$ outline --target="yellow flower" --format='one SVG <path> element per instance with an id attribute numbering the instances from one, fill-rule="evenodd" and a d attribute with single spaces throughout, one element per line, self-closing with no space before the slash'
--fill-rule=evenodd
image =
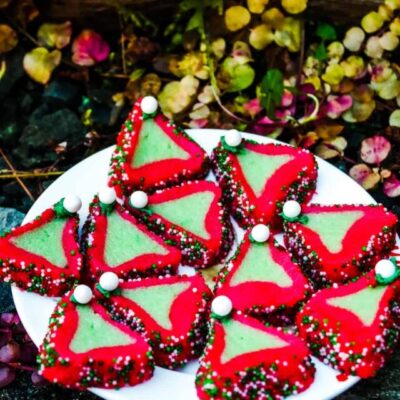
<path id="1" fill-rule="evenodd" d="M 363 30 L 359 27 L 351 27 L 346 33 L 345 37 L 343 41 L 344 46 L 350 51 L 355 52 L 359 51 L 363 42 L 365 38 L 365 34 Z"/>
<path id="2" fill-rule="evenodd" d="M 390 25 L 390 31 L 395 34 L 395 35 L 400 36 L 400 18 L 398 17 L 394 19 Z"/>
<path id="3" fill-rule="evenodd" d="M 294 18 L 288 17 L 284 19 L 284 23 L 280 29 L 276 30 L 275 35 L 275 41 L 278 46 L 288 48 L 289 51 L 293 52 L 297 52 L 300 50 L 301 34 L 301 21 Z"/>
<path id="4" fill-rule="evenodd" d="M 390 31 L 385 33 L 380 37 L 379 41 L 382 48 L 388 51 L 392 51 L 396 49 L 398 47 L 399 43 L 399 38 L 392 32 Z"/>
<path id="5" fill-rule="evenodd" d="M 345 76 L 349 78 L 353 78 L 358 76 L 361 75 L 365 68 L 365 64 L 363 58 L 359 56 L 351 55 L 353 56 L 349 56 L 346 60 L 343 60 L 340 64 L 344 71 Z"/>

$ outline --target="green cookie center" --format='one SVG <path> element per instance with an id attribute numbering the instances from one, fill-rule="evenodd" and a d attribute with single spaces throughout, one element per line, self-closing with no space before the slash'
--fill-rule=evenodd
<path id="1" fill-rule="evenodd" d="M 324 212 L 317 214 L 307 214 L 308 220 L 306 226 L 318 234 L 322 242 L 331 253 L 339 253 L 343 248 L 343 240 L 349 230 L 353 225 L 356 222 L 364 216 L 364 211 L 342 211 L 340 212 Z"/>
<path id="2" fill-rule="evenodd" d="M 225 363 L 238 356 L 263 350 L 286 347 L 288 344 L 282 339 L 267 332 L 254 328 L 248 325 L 245 325 L 240 322 L 233 319 L 228 320 L 223 322 L 223 325 L 225 333 L 225 347 L 221 356 L 221 362 Z"/>
<path id="3" fill-rule="evenodd" d="M 187 160 L 190 158 L 190 154 L 185 151 L 172 140 L 159 126 L 153 119 L 148 119 L 143 121 L 138 142 L 131 165 L 135 168 L 141 167 L 147 164 L 168 159 L 176 159 Z"/>
<path id="4" fill-rule="evenodd" d="M 214 198 L 214 193 L 207 191 L 203 192 L 191 194 L 181 198 L 157 204 L 151 205 L 151 209 L 156 213 L 160 215 L 172 223 L 206 240 L 210 238 L 210 236 L 206 228 L 206 218 Z"/>
<path id="5" fill-rule="evenodd" d="M 144 254 L 153 254 L 164 255 L 168 253 L 166 249 L 144 233 L 127 220 L 121 217 L 119 213 L 113 212 L 107 217 L 107 230 L 105 246 L 104 261 L 111 267 L 115 267 Z"/>
<path id="6" fill-rule="evenodd" d="M 369 287 L 361 290 L 361 291 L 341 297 L 338 297 L 327 300 L 327 303 L 333 306 L 342 308 L 358 316 L 365 325 L 370 326 L 374 321 L 379 310 L 380 302 L 384 295 L 387 287 L 381 286 L 373 288 Z"/>
<path id="7" fill-rule="evenodd" d="M 170 318 L 170 311 L 175 300 L 178 296 L 189 288 L 190 284 L 187 282 L 178 282 L 173 284 L 163 285 L 159 285 L 135 289 L 127 289 L 123 290 L 122 295 L 138 304 L 142 308 L 162 327 L 167 330 L 172 330 L 172 324 Z"/>
<path id="8" fill-rule="evenodd" d="M 76 353 L 84 353 L 95 349 L 107 347 L 122 346 L 132 345 L 136 343 L 136 339 L 133 338 L 106 321 L 99 315 L 94 312 L 90 306 L 87 305 L 83 306 L 77 306 L 76 308 L 79 318 L 78 326 L 70 345 L 71 350 Z"/>
<path id="9" fill-rule="evenodd" d="M 11 241 L 14 245 L 28 252 L 41 256 L 57 267 L 64 268 L 68 265 L 63 246 L 63 234 L 67 220 L 63 219 L 54 219 L 33 231 L 25 233 L 20 236 L 12 238 Z"/>
<path id="10" fill-rule="evenodd" d="M 230 282 L 232 286 L 238 285 L 245 282 L 271 282 L 281 287 L 288 287 L 292 286 L 292 280 L 280 264 L 276 263 L 272 258 L 271 251 L 268 245 L 260 244 L 252 244 L 249 248 L 239 267 L 233 275 Z"/>
<path id="11" fill-rule="evenodd" d="M 268 181 L 275 173 L 280 168 L 294 158 L 292 155 L 267 155 L 252 151 L 246 148 L 244 151 L 237 154 L 237 158 L 245 178 L 257 197 L 261 196 Z"/>

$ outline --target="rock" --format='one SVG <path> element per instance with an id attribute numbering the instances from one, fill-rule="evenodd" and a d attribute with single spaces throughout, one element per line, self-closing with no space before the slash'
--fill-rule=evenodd
<path id="1" fill-rule="evenodd" d="M 10 208 L 0 208 L 0 233 L 21 224 L 24 217 L 24 214 L 14 209 Z M 14 310 L 13 302 L 9 285 L 0 283 L 0 313 L 5 312 L 9 312 Z"/>
<path id="2" fill-rule="evenodd" d="M 24 217 L 24 214 L 12 208 L 6 208 L 0 207 L 0 231 L 5 231 L 21 224 Z"/>
<path id="3" fill-rule="evenodd" d="M 77 106 L 80 99 L 80 89 L 74 84 L 66 80 L 54 80 L 47 86 L 43 94 L 43 95 L 47 102 L 55 106 L 62 107 L 71 106 Z"/>
<path id="4" fill-rule="evenodd" d="M 21 46 L 17 49 L 4 56 L 6 64 L 6 71 L 4 75 L 0 81 L 0 99 L 3 99 L 12 89 L 15 83 L 24 76 L 23 63 L 24 51 Z"/>
<path id="5" fill-rule="evenodd" d="M 67 108 L 63 108 L 54 112 L 45 113 L 50 110 L 48 106 L 40 106 L 33 114 L 30 119 L 30 123 L 25 128 L 19 140 L 20 144 L 26 146 L 31 150 L 43 149 L 55 145 L 67 140 L 68 145 L 72 146 L 83 141 L 86 130 L 81 121 L 76 114 Z"/>

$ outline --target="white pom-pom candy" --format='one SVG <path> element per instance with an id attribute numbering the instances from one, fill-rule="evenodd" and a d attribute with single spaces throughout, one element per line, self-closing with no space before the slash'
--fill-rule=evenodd
<path id="1" fill-rule="evenodd" d="M 225 134 L 225 140 L 226 144 L 232 147 L 236 147 L 240 145 L 242 141 L 242 136 L 240 132 L 234 129 L 230 130 Z"/>
<path id="2" fill-rule="evenodd" d="M 152 96 L 146 96 L 142 99 L 141 104 L 141 108 L 143 113 L 148 114 L 152 114 L 156 112 L 158 108 L 158 103 L 156 98 Z"/>
<path id="3" fill-rule="evenodd" d="M 383 259 L 379 261 L 378 261 L 375 266 L 375 271 L 376 275 L 380 275 L 383 279 L 391 278 L 395 273 L 396 272 L 396 268 L 394 264 L 391 260 L 387 259 Z"/>
<path id="4" fill-rule="evenodd" d="M 215 297 L 213 301 L 212 300 L 211 309 L 212 313 L 214 314 L 218 317 L 225 317 L 229 315 L 232 311 L 233 307 L 231 300 L 226 296 L 222 295 Z"/>
<path id="5" fill-rule="evenodd" d="M 66 196 L 63 201 L 63 206 L 65 209 L 66 210 L 71 213 L 74 213 L 79 211 L 82 205 L 81 199 L 77 196 L 72 194 Z"/>
<path id="6" fill-rule="evenodd" d="M 270 235 L 270 230 L 268 226 L 263 224 L 257 224 L 252 228 L 251 232 L 251 236 L 254 240 L 255 241 L 259 243 L 262 243 L 267 241 Z"/>
<path id="7" fill-rule="evenodd" d="M 101 288 L 107 291 L 113 291 L 118 288 L 119 283 L 119 279 L 117 275 L 113 272 L 109 271 L 111 272 L 106 272 L 101 275 L 99 282 Z"/>
<path id="8" fill-rule="evenodd" d="M 75 287 L 73 295 L 76 301 L 80 304 L 87 304 L 91 301 L 93 297 L 93 293 L 89 286 L 81 284 Z"/>
<path id="9" fill-rule="evenodd" d="M 290 201 L 285 202 L 283 206 L 283 210 L 282 210 L 284 215 L 289 218 L 294 218 L 298 217 L 301 213 L 301 206 L 297 201 L 293 200 L 288 200 Z"/>
<path id="10" fill-rule="evenodd" d="M 143 191 L 136 191 L 132 193 L 130 197 L 130 203 L 133 207 L 138 208 L 143 208 L 147 206 L 148 202 L 148 195 Z"/>
<path id="11" fill-rule="evenodd" d="M 116 194 L 114 189 L 109 187 L 104 187 L 99 193 L 99 199 L 101 203 L 109 205 L 109 204 L 113 204 L 116 200 Z"/>

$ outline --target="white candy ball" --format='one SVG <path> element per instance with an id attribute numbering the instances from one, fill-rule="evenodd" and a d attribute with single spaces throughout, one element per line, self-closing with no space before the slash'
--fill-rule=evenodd
<path id="1" fill-rule="evenodd" d="M 242 141 L 242 136 L 240 132 L 234 129 L 230 130 L 225 134 L 225 143 L 232 147 L 236 147 L 240 145 Z"/>
<path id="2" fill-rule="evenodd" d="M 156 98 L 152 96 L 146 96 L 142 99 L 141 104 L 141 108 L 144 114 L 152 114 L 156 112 L 158 108 L 158 102 Z"/>
<path id="3" fill-rule="evenodd" d="M 231 300 L 226 296 L 222 295 L 215 297 L 213 301 L 212 300 L 211 308 L 212 312 L 217 316 L 222 317 L 228 316 L 232 311 L 233 307 Z"/>
<path id="4" fill-rule="evenodd" d="M 383 279 L 390 278 L 396 272 L 396 268 L 395 266 L 390 260 L 386 259 L 381 259 L 383 260 L 378 261 L 375 266 L 375 271 L 376 275 L 380 275 Z"/>
<path id="5" fill-rule="evenodd" d="M 93 297 L 93 293 L 89 286 L 81 284 L 77 286 L 76 287 L 73 294 L 76 301 L 81 304 L 87 304 L 91 301 Z"/>
<path id="6" fill-rule="evenodd" d="M 251 233 L 252 238 L 257 242 L 262 243 L 267 241 L 270 235 L 270 230 L 268 226 L 263 224 L 257 224 L 252 228 Z"/>
<path id="7" fill-rule="evenodd" d="M 297 201 L 293 200 L 288 200 L 290 201 L 285 202 L 283 206 L 283 213 L 286 217 L 290 218 L 294 218 L 298 217 L 301 213 L 301 206 Z"/>
<path id="8" fill-rule="evenodd" d="M 105 187 L 99 191 L 99 199 L 101 203 L 106 204 L 113 204 L 116 200 L 116 194 L 114 189 L 109 187 Z"/>
<path id="9" fill-rule="evenodd" d="M 78 212 L 80 209 L 82 205 L 81 199 L 77 196 L 73 194 L 72 194 L 65 196 L 65 197 L 63 201 L 63 206 L 68 212 L 73 213 Z"/>
<path id="10" fill-rule="evenodd" d="M 113 291 L 117 288 L 119 284 L 119 280 L 118 275 L 113 272 L 109 271 L 111 272 L 106 272 L 101 275 L 99 282 L 101 288 L 107 291 Z"/>
<path id="11" fill-rule="evenodd" d="M 130 203 L 133 207 L 138 208 L 143 208 L 147 206 L 148 202 L 148 195 L 143 191 L 136 191 L 132 193 L 130 197 Z"/>

